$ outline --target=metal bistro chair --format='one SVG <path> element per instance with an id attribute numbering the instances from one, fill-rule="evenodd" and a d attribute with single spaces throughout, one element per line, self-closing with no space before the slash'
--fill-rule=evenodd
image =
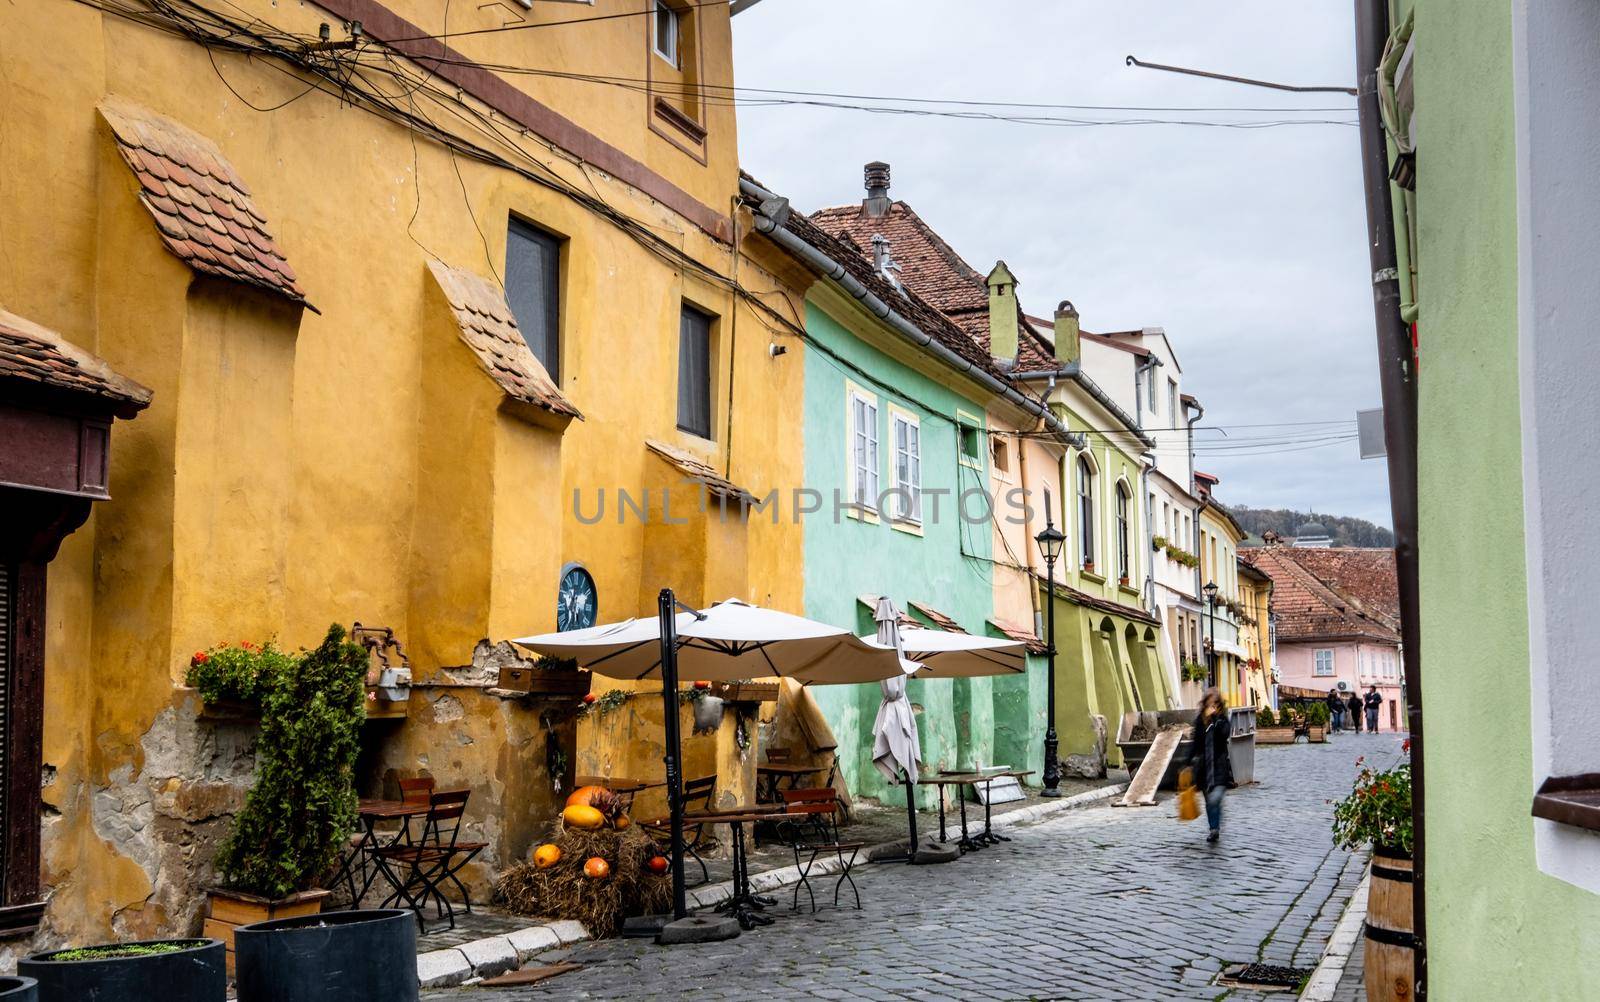
<path id="1" fill-rule="evenodd" d="M 419 839 L 413 843 L 380 847 L 375 853 L 380 869 L 396 890 L 382 904 L 387 907 L 403 899 L 416 915 L 421 932 L 427 932 L 422 911 L 430 897 L 434 901 L 437 915 L 448 918 L 450 930 L 455 928 L 455 909 L 440 887 L 447 880 L 460 891 L 465 912 L 471 914 L 470 896 L 457 875 L 488 843 L 459 841 L 459 834 L 470 790 L 432 792 L 429 796 L 429 807 Z M 403 875 L 397 875 L 395 869 L 403 869 Z"/>
<path id="2" fill-rule="evenodd" d="M 808 877 L 818 858 L 827 853 L 833 853 L 840 863 L 840 877 L 835 883 L 834 904 L 837 908 L 843 885 L 848 882 L 852 889 L 856 910 L 862 908 L 859 890 L 853 879 L 852 870 L 864 842 L 847 842 L 840 839 L 839 820 L 842 804 L 833 788 L 782 790 L 787 810 L 791 815 L 803 815 L 803 820 L 788 822 L 787 840 L 793 852 L 799 879 L 794 888 L 791 908 L 798 911 L 798 893 L 802 886 L 807 890 L 813 914 L 817 909 L 814 893 Z"/>
<path id="3" fill-rule="evenodd" d="M 712 808 L 716 782 L 716 775 L 686 781 L 683 785 L 683 803 L 685 812 L 709 812 Z M 709 871 L 699 851 L 710 843 L 707 829 L 710 822 L 704 820 L 684 824 L 684 848 L 702 868 L 702 884 L 709 882 Z M 670 815 L 641 822 L 641 827 L 659 843 L 670 844 Z"/>
<path id="4" fill-rule="evenodd" d="M 365 822 L 358 822 L 359 827 L 350 837 L 341 855 L 339 868 L 328 886 L 335 887 L 342 885 L 348 889 L 351 899 L 350 908 L 359 908 L 361 899 L 375 877 L 371 872 L 373 864 L 368 855 L 369 850 L 379 845 L 409 844 L 413 841 L 409 817 L 401 817 L 393 830 L 377 831 L 375 824 L 369 837 Z M 435 780 L 430 775 L 416 778 L 397 780 L 403 803 L 427 804 L 435 786 Z"/>

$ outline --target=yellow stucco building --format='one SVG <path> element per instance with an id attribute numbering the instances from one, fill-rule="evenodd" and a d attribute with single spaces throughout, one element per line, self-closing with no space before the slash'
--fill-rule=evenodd
<path id="1" fill-rule="evenodd" d="M 1245 651 L 1244 682 L 1241 691 L 1241 705 L 1252 705 L 1258 708 L 1274 705 L 1275 670 L 1274 659 L 1275 650 L 1272 615 L 1273 578 L 1241 555 L 1237 564 L 1241 611 L 1239 616 L 1241 645 Z"/>
<path id="2" fill-rule="evenodd" d="M 43 646 L 43 831 L 32 858 L 7 857 L 7 869 L 39 867 L 40 882 L 1 948 L 195 931 L 214 843 L 250 780 L 251 725 L 208 721 L 182 679 L 193 650 L 270 637 L 289 648 L 316 641 L 331 622 L 390 625 L 407 645 L 415 678 L 402 720 L 369 722 L 365 773 L 423 771 L 474 791 L 469 815 L 487 843 L 483 872 L 526 850 L 556 800 L 548 742 L 576 748 L 569 771 L 652 776 L 659 770 L 659 702 L 642 698 L 574 725 L 569 706 L 492 694 L 506 638 L 556 629 L 558 588 L 573 611 L 609 620 L 652 613 L 663 585 L 693 604 L 734 596 L 800 612 L 800 525 L 698 502 L 697 476 L 724 498 L 799 483 L 802 429 L 781 403 L 800 399 L 804 343 L 789 335 L 808 279 L 767 245 L 749 245 L 749 213 L 739 211 L 734 109 L 685 97 L 685 83 L 732 84 L 728 7 L 674 3 L 666 14 L 598 19 L 611 5 L 454 5 L 407 0 L 236 1 L 211 19 L 182 25 L 155 11 L 129 18 L 66 0 L 0 5 L 6 65 L 0 84 L 0 305 L 149 390 L 147 409 L 114 428 L 108 494 L 48 564 Z M 731 723 L 689 745 L 686 772 L 718 770 L 725 803 L 748 796 L 754 764 Z"/>

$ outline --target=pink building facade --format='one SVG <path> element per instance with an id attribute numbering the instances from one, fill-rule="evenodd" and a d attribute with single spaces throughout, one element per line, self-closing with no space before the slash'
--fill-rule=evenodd
<path id="1" fill-rule="evenodd" d="M 1280 636 L 1278 650 L 1279 685 L 1324 692 L 1338 687 L 1346 697 L 1352 692 L 1363 698 L 1373 685 L 1384 701 L 1379 712 L 1379 731 L 1404 731 L 1405 723 L 1400 658 L 1397 646 L 1368 641 L 1333 640 L 1285 643 Z"/>

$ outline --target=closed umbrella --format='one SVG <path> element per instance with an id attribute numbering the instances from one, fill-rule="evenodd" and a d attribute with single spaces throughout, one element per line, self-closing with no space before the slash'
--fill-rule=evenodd
<path id="1" fill-rule="evenodd" d="M 904 659 L 898 612 L 890 599 L 881 596 L 874 611 L 878 630 L 871 646 L 894 653 L 902 671 L 896 676 L 881 680 L 882 700 L 874 725 L 873 764 L 893 782 L 905 783 L 909 836 L 907 861 L 915 863 L 919 847 L 916 826 L 915 790 L 919 763 L 919 737 L 914 713 L 907 694 L 907 678 L 916 668 L 915 663 Z"/>

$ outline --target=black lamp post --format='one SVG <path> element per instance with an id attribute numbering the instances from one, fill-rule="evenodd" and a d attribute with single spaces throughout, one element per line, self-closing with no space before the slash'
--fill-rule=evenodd
<path id="1" fill-rule="evenodd" d="M 1206 584 L 1202 590 L 1207 601 L 1210 638 L 1210 645 L 1207 652 L 1208 688 L 1217 686 L 1216 672 L 1217 655 L 1215 645 L 1215 609 L 1218 587 L 1214 581 Z"/>
<path id="2" fill-rule="evenodd" d="M 1040 794 L 1045 797 L 1060 797 L 1059 783 L 1058 740 L 1056 728 L 1055 685 L 1055 663 L 1057 654 L 1055 628 L 1054 567 L 1062 552 L 1066 536 L 1053 526 L 1050 513 L 1046 510 L 1047 525 L 1035 538 L 1047 567 L 1047 715 L 1047 725 L 1044 742 L 1043 788 Z"/>

